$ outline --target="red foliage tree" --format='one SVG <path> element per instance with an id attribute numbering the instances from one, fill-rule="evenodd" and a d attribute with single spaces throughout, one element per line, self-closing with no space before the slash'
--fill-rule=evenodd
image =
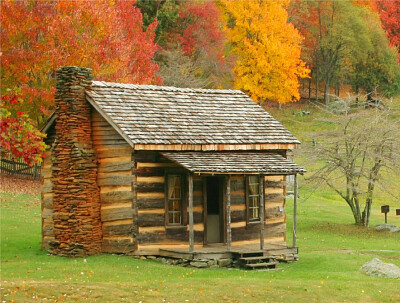
<path id="1" fill-rule="evenodd" d="M 4 153 L 8 155 L 14 160 L 19 160 L 23 159 L 28 165 L 41 162 L 46 146 L 42 139 L 45 137 L 38 129 L 33 126 L 33 122 L 26 113 L 18 111 L 15 112 L 14 108 L 23 100 L 13 92 L 9 91 L 2 97 L 0 112 L 0 139 L 1 153 Z M 15 115 L 12 114 L 14 110 Z"/>
<path id="2" fill-rule="evenodd" d="M 141 11 L 134 5 L 136 1 L 130 0 L 110 1 L 106 0 L 86 1 L 44 0 L 22 0 L 18 1 L 6 0 L 1 2 L 1 72 L 1 97 L 5 100 L 17 100 L 13 97 L 9 97 L 9 91 L 18 92 L 18 98 L 22 103 L 2 102 L 1 146 L 15 157 L 24 159 L 30 163 L 35 159 L 34 153 L 41 157 L 42 146 L 38 142 L 42 139 L 32 125 L 40 126 L 54 107 L 54 97 L 55 71 L 59 66 L 74 65 L 91 67 L 98 80 L 140 83 L 138 84 L 160 83 L 161 79 L 156 74 L 159 66 L 152 61 L 158 45 L 154 42 L 156 22 L 152 23 L 144 32 L 142 28 L 143 23 Z"/>
<path id="3" fill-rule="evenodd" d="M 223 20 L 220 9 L 218 9 L 215 1 L 188 1 L 182 3 L 179 9 L 179 23 L 181 26 L 171 35 L 172 39 L 179 41 L 183 52 L 187 55 L 200 62 L 200 68 L 204 77 L 208 77 L 212 86 L 221 86 L 229 77 L 231 60 L 230 56 L 226 56 L 225 49 L 225 45 L 227 41 L 226 34 L 223 30 Z"/>
<path id="4" fill-rule="evenodd" d="M 179 34 L 178 38 L 182 46 L 182 50 L 188 54 L 192 54 L 196 51 L 201 51 L 203 50 L 212 56 L 216 56 L 218 59 L 222 59 L 225 39 L 225 35 L 221 29 L 220 23 L 221 18 L 220 13 L 215 4 L 216 3 L 211 1 L 207 2 L 192 2 L 190 1 L 181 6 L 179 12 L 180 23 L 184 25 L 182 30 Z"/>
<path id="5" fill-rule="evenodd" d="M 142 28 L 143 23 L 141 11 L 133 5 L 137 1 L 108 1 L 104 0 L 90 1 L 66 1 L 62 0 L 54 1 L 47 0 L 41 1 L 30 0 L 12 1 L 6 0 L 1 2 L 1 27 L 2 52 L 1 60 L 2 68 L 1 72 L 2 88 L 9 88 L 20 92 L 21 96 L 25 101 L 20 107 L 20 111 L 27 111 L 31 117 L 35 119 L 37 124 L 43 123 L 43 119 L 52 108 L 56 68 L 65 65 L 78 65 L 92 68 L 97 78 L 102 80 L 141 83 L 157 83 L 161 81 L 156 75 L 159 66 L 151 60 L 158 46 L 154 43 L 154 30 L 156 23 L 150 25 L 145 32 Z"/>
<path id="6" fill-rule="evenodd" d="M 383 0 L 377 2 L 378 10 L 383 26 L 390 41 L 392 45 L 397 47 L 399 53 L 398 58 L 399 63 L 400 61 L 400 0 Z"/>

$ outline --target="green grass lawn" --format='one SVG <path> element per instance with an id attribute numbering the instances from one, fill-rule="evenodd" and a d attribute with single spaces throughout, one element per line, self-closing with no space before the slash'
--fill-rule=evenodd
<path id="1" fill-rule="evenodd" d="M 374 278 L 365 275 L 358 270 L 364 263 L 375 257 L 400 266 L 400 234 L 379 233 L 370 228 L 366 230 L 353 226 L 351 215 L 347 207 L 330 192 L 321 192 L 304 201 L 300 200 L 299 207 L 298 242 L 300 259 L 297 263 L 280 264 L 278 271 L 263 272 L 232 269 L 197 269 L 166 265 L 156 261 L 135 259 L 131 257 L 114 255 L 101 255 L 75 259 L 53 256 L 40 249 L 40 204 L 38 195 L 1 193 L 1 292 L 2 302 L 28 302 L 32 301 L 49 302 L 66 302 L 85 301 L 108 302 L 322 302 L 400 302 L 400 280 Z M 379 206 L 374 206 L 372 216 L 373 224 L 382 222 L 383 218 L 379 211 Z M 291 224 L 292 200 L 288 199 L 288 221 L 289 229 Z M 389 221 L 400 226 L 400 217 L 395 217 L 392 212 Z M 288 244 L 292 236 L 288 233 Z"/>
<path id="2" fill-rule="evenodd" d="M 400 280 L 376 278 L 361 273 L 358 268 L 375 257 L 400 267 L 400 234 L 380 233 L 371 228 L 366 229 L 354 226 L 350 208 L 331 191 L 319 188 L 311 196 L 312 189 L 300 179 L 300 197 L 298 211 L 298 232 L 299 262 L 279 265 L 278 271 L 250 271 L 235 269 L 195 269 L 163 264 L 157 261 L 135 259 L 131 257 L 105 254 L 83 258 L 70 258 L 51 256 L 40 248 L 41 235 L 40 196 L 36 194 L 22 194 L 0 193 L 1 211 L 1 298 L 2 302 L 164 302 L 369 302 L 400 302 Z M 307 138 L 308 134 L 332 127 L 323 121 L 324 114 L 315 114 L 311 109 L 311 115 L 302 117 L 296 116 L 296 111 L 290 108 L 273 114 L 301 139 Z M 383 222 L 384 218 L 379 207 L 391 198 L 379 192 L 374 203 L 371 218 L 371 226 Z M 389 222 L 400 226 L 400 216 L 395 217 L 393 208 L 400 208 L 400 201 L 391 202 L 392 210 L 389 214 Z M 291 230 L 293 205 L 293 200 L 287 199 L 288 230 Z M 290 246 L 292 237 L 289 231 L 287 238 Z M 400 176 L 394 176 L 399 185 Z M 300 157 L 300 163 L 306 160 Z"/>

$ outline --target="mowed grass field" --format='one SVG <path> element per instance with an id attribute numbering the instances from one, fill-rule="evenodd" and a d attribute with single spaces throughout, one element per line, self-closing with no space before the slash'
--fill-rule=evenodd
<path id="1" fill-rule="evenodd" d="M 300 179 L 300 198 L 298 208 L 298 232 L 299 262 L 279 264 L 277 271 L 250 271 L 239 269 L 195 269 L 163 264 L 157 261 L 136 259 L 132 257 L 106 254 L 82 258 L 66 258 L 49 255 L 40 248 L 41 235 L 40 194 L 0 192 L 1 212 L 1 302 L 297 302 L 400 302 L 400 279 L 386 279 L 370 277 L 358 271 L 363 264 L 375 257 L 400 267 L 400 233 L 394 234 L 356 227 L 349 208 L 331 191 L 321 188 L 316 190 L 309 187 Z M 384 203 L 391 204 L 388 222 L 400 226 L 400 216 L 395 217 L 394 208 L 400 208 L 400 203 L 381 192 L 372 206 L 371 227 L 385 220 L 379 208 Z M 314 124 L 319 123 L 312 114 L 301 119 L 290 113 L 287 109 L 287 127 L 302 139 L 307 136 L 306 132 L 320 130 Z M 287 199 L 288 230 L 292 229 L 293 199 Z M 290 246 L 292 237 L 290 231 L 286 237 Z M 277 114 L 284 116 L 285 109 Z M 399 185 L 400 178 L 396 176 Z"/>

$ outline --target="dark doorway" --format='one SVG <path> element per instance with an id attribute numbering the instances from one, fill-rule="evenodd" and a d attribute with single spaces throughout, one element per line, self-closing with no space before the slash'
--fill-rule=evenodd
<path id="1" fill-rule="evenodd" d="M 221 225 L 223 224 L 222 207 L 222 186 L 223 180 L 218 177 L 206 177 L 207 208 L 206 206 L 207 212 L 207 229 L 207 243 L 219 243 L 223 242 L 222 229 Z"/>

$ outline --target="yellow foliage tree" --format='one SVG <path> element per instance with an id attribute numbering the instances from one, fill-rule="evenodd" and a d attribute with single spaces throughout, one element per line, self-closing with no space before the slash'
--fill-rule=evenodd
<path id="1" fill-rule="evenodd" d="M 231 44 L 232 52 L 238 57 L 234 68 L 235 76 L 235 88 L 246 91 L 254 101 L 262 103 L 265 99 L 281 103 L 294 102 L 300 100 L 299 89 L 299 78 L 308 77 L 309 70 L 300 58 L 301 52 L 301 36 L 295 27 L 287 21 L 288 17 L 286 10 L 289 0 L 281 1 L 269 1 L 263 0 L 247 1 L 221 0 L 220 4 L 226 20 L 226 31 Z"/>

